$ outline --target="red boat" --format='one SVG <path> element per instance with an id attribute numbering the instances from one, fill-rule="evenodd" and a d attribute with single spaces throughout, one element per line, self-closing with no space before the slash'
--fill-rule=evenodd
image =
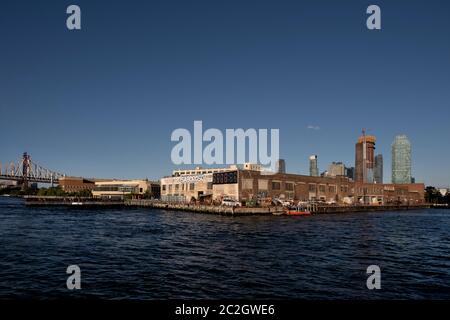
<path id="1" fill-rule="evenodd" d="M 291 207 L 286 209 L 286 214 L 289 215 L 302 216 L 306 216 L 311 215 L 311 211 L 303 207 Z"/>
<path id="2" fill-rule="evenodd" d="M 288 209 L 286 212 L 287 215 L 302 216 L 307 216 L 311 215 L 311 212 L 307 210 L 292 210 Z"/>

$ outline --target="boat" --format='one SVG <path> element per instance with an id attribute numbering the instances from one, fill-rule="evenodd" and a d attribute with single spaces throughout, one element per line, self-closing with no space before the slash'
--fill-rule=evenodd
<path id="1" fill-rule="evenodd" d="M 307 216 L 311 215 L 311 212 L 307 210 L 289 210 L 289 208 L 286 212 L 287 215 L 298 216 Z"/>
<path id="2" fill-rule="evenodd" d="M 72 202 L 71 205 L 83 205 L 83 203 L 81 202 Z"/>
<path id="3" fill-rule="evenodd" d="M 287 215 L 298 216 L 307 216 L 311 215 L 311 211 L 310 210 L 306 208 L 301 206 L 296 206 L 298 207 L 289 207 L 286 209 L 286 213 Z"/>

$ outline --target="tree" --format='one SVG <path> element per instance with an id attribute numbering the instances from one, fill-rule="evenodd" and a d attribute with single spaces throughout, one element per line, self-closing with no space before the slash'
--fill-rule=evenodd
<path id="1" fill-rule="evenodd" d="M 428 203 L 430 203 L 437 204 L 444 203 L 444 198 L 439 191 L 435 187 L 431 186 L 427 186 L 425 190 L 425 198 Z"/>

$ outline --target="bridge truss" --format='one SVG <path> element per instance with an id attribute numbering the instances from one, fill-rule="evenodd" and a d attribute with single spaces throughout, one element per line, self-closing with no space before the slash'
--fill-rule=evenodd
<path id="1" fill-rule="evenodd" d="M 33 182 L 41 183 L 58 184 L 58 179 L 66 175 L 47 169 L 35 163 L 31 160 L 31 156 L 25 152 L 20 160 L 16 162 L 12 162 L 5 164 L 0 163 L 0 180 L 4 180 L 19 181 L 19 183 L 26 187 L 30 183 L 35 183 Z"/>

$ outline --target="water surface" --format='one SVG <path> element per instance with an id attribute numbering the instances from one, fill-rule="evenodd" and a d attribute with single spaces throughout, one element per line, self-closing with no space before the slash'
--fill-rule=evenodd
<path id="1" fill-rule="evenodd" d="M 257 216 L 251 217 L 227 217 L 215 215 L 147 209 L 130 209 L 28 208 L 18 199 L 0 198 L 0 299 L 23 298 L 52 299 L 57 298 L 146 299 L 201 298 L 214 299 L 222 298 L 375 299 L 450 299 L 450 211 L 433 209 L 402 212 L 359 213 L 302 217 Z M 81 268 L 82 290 L 70 291 L 66 288 L 66 267 L 75 263 Z M 380 265 L 382 290 L 367 290 L 366 285 L 366 268 L 371 264 Z"/>

